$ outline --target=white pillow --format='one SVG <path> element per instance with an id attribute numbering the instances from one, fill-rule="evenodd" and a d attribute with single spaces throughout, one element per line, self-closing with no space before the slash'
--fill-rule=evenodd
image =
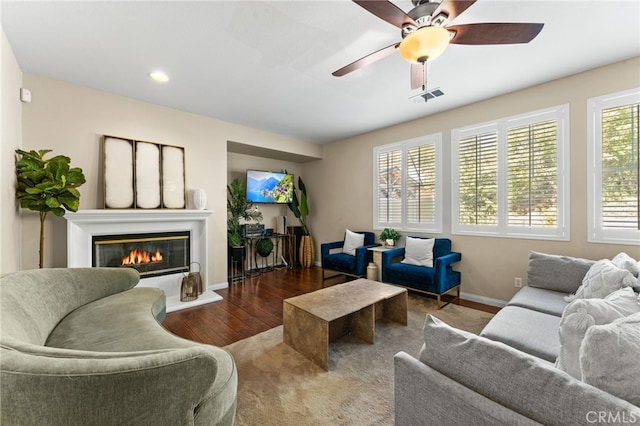
<path id="1" fill-rule="evenodd" d="M 608 392 L 640 407 L 640 356 L 640 313 L 618 319 L 610 324 L 591 327 L 587 332 L 580 350 L 580 361 L 582 372 L 582 378 L 584 382 Z"/>
<path id="2" fill-rule="evenodd" d="M 627 270 L 633 274 L 637 278 L 640 274 L 640 261 L 637 261 L 624 252 L 621 252 L 612 259 L 612 263 L 619 268 Z"/>
<path id="3" fill-rule="evenodd" d="M 572 302 L 565 308 L 560 322 L 559 331 L 560 349 L 559 354 L 555 366 L 581 381 L 582 374 L 579 361 L 579 351 L 585 335 L 590 327 L 597 325 L 609 324 L 617 319 L 640 312 L 640 300 L 630 287 L 626 287 L 610 294 L 603 299 L 579 299 Z"/>
<path id="4" fill-rule="evenodd" d="M 347 229 L 345 233 L 345 238 L 343 246 L 343 252 L 350 255 L 355 256 L 356 254 L 356 248 L 362 247 L 364 244 L 364 234 L 353 232 Z"/>
<path id="5" fill-rule="evenodd" d="M 604 259 L 596 262 L 589 270 L 585 276 L 580 287 L 579 287 L 574 295 L 569 295 L 564 298 L 567 303 L 577 299 L 598 298 L 602 298 L 616 290 L 625 287 L 632 287 L 637 285 L 637 281 L 631 273 L 627 270 L 619 268 L 613 264 L 611 260 Z"/>
<path id="6" fill-rule="evenodd" d="M 427 239 L 408 237 L 406 239 L 404 259 L 403 258 L 402 263 L 420 266 L 433 267 L 433 250 L 435 239 Z"/>

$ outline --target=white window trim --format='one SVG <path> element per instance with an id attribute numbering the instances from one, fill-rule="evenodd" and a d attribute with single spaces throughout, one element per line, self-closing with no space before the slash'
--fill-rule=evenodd
<path id="1" fill-rule="evenodd" d="M 566 241 L 570 240 L 570 161 L 569 148 L 570 144 L 569 125 L 569 105 L 565 104 L 510 117 L 452 130 L 451 138 L 452 142 L 452 234 L 463 235 L 478 235 L 508 238 L 540 239 Z M 557 226 L 553 228 L 539 227 L 519 227 L 507 225 L 508 221 L 507 200 L 508 196 L 507 155 L 507 133 L 509 128 L 516 127 L 555 118 L 557 125 L 557 135 L 561 142 L 557 146 L 557 161 L 558 173 L 557 177 L 558 199 L 558 207 Z M 458 159 L 460 139 L 473 135 L 497 130 L 498 138 L 498 215 L 497 225 L 463 225 L 459 223 L 460 206 L 458 202 L 459 184 L 459 166 Z"/>
<path id="2" fill-rule="evenodd" d="M 588 145 L 587 183 L 588 187 L 587 238 L 588 242 L 597 243 L 640 245 L 640 230 L 606 229 L 601 228 L 602 218 L 602 171 L 600 155 L 602 148 L 602 122 L 599 116 L 603 109 L 640 102 L 640 88 L 633 89 L 588 99 L 587 101 Z"/>
<path id="3" fill-rule="evenodd" d="M 442 142 L 442 133 L 436 133 L 386 145 L 374 147 L 373 164 L 373 229 L 378 230 L 391 227 L 399 231 L 427 232 L 438 234 L 442 233 L 443 224 L 442 181 L 443 177 Z M 407 223 L 406 214 L 406 186 L 403 184 L 408 181 L 407 176 L 407 153 L 408 149 L 416 146 L 426 145 L 429 144 L 433 145 L 435 149 L 435 220 L 433 224 L 426 224 L 418 226 Z M 378 221 L 378 210 L 379 206 L 378 195 L 378 157 L 382 153 L 396 150 L 401 150 L 402 154 L 402 207 L 401 222 L 396 222 L 382 223 Z"/>

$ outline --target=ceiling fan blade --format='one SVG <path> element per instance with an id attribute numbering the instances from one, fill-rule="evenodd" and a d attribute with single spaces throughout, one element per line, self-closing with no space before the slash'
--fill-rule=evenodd
<path id="1" fill-rule="evenodd" d="M 362 68 L 387 56 L 388 56 L 396 51 L 400 43 L 395 43 L 389 46 L 388 46 L 368 55 L 357 60 L 348 65 L 337 70 L 332 73 L 333 76 L 339 77 L 347 74 L 358 69 Z"/>
<path id="2" fill-rule="evenodd" d="M 478 0 L 443 0 L 438 7 L 430 16 L 435 17 L 443 13 L 448 16 L 448 21 L 450 22 L 476 2 Z"/>
<path id="3" fill-rule="evenodd" d="M 402 28 L 404 24 L 411 24 L 417 26 L 416 22 L 403 11 L 392 3 L 386 0 L 352 0 L 357 4 L 376 16 L 386 21 L 399 28 Z"/>
<path id="4" fill-rule="evenodd" d="M 510 44 L 527 43 L 534 39 L 543 28 L 544 24 L 538 23 L 477 23 L 473 24 L 457 25 L 447 26 L 447 30 L 455 32 L 455 34 L 449 43 L 456 44 L 475 45 Z"/>
<path id="5" fill-rule="evenodd" d="M 426 62 L 416 64 L 411 63 L 411 90 L 420 89 L 427 85 L 426 84 Z"/>

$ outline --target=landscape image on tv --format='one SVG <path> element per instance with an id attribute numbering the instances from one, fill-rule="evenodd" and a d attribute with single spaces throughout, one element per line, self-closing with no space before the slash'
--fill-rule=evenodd
<path id="1" fill-rule="evenodd" d="M 247 170 L 247 201 L 258 203 L 291 203 L 293 195 L 293 174 L 263 171 Z"/>

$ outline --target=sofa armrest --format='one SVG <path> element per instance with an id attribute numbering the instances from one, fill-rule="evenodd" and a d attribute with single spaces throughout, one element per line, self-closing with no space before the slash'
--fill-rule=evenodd
<path id="1" fill-rule="evenodd" d="M 610 394 L 573 378 L 550 363 L 501 343 L 451 327 L 431 315 L 427 315 L 424 328 L 425 343 L 422 347 L 419 357 L 421 361 L 442 374 L 495 402 L 543 424 L 549 425 L 588 424 L 592 412 L 606 412 L 617 413 L 620 417 L 640 419 L 640 408 Z"/>
<path id="2" fill-rule="evenodd" d="M 344 241 L 336 241 L 334 242 L 322 243 L 320 247 L 321 247 L 321 259 L 323 259 L 330 254 L 331 254 L 331 250 L 336 250 L 334 249 L 342 248 L 344 244 Z"/>
<path id="3" fill-rule="evenodd" d="M 391 249 L 382 251 L 382 261 L 383 269 L 385 265 L 389 265 L 398 259 L 404 257 L 405 249 L 406 248 L 402 247 Z"/>
<path id="4" fill-rule="evenodd" d="M 506 425 L 538 425 L 540 424 L 519 414 L 479 394 L 442 374 L 404 352 L 399 352 L 394 357 L 394 386 L 395 408 L 395 425 L 400 426 L 409 426 L 430 423 L 429 419 L 437 419 L 437 424 L 447 426 L 470 424 L 483 426 Z"/>
<path id="5" fill-rule="evenodd" d="M 434 259 L 435 277 L 435 282 L 438 283 L 439 289 L 441 293 L 446 291 L 453 287 L 454 283 L 450 283 L 448 279 L 448 269 L 450 269 L 451 265 L 461 260 L 461 253 L 455 252 L 451 252 L 448 254 Z M 459 284 L 459 279 L 454 282 Z"/>
<path id="6" fill-rule="evenodd" d="M 103 419 L 104 424 L 193 424 L 195 412 L 212 397 L 218 362 L 215 356 L 203 346 L 187 348 L 126 353 L 104 353 L 54 350 L 49 353 L 45 348 L 43 354 L 26 353 L 5 347 L 1 348 L 2 354 L 1 384 L 2 411 L 0 421 L 4 424 L 46 424 L 53 425 L 84 424 L 97 424 L 98 419 Z M 238 380 L 235 371 L 230 380 Z"/>
<path id="7" fill-rule="evenodd" d="M 372 252 L 367 249 L 374 247 L 382 245 L 378 243 L 367 245 L 355 248 L 356 255 L 355 266 L 355 270 L 358 275 L 365 275 L 367 266 L 372 259 Z"/>

